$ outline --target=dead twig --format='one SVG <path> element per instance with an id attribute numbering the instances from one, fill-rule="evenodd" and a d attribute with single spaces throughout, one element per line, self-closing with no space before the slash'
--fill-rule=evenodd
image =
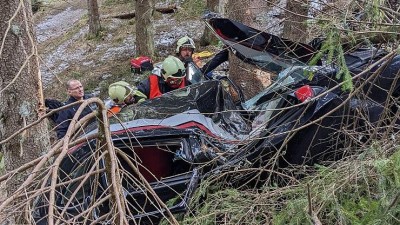
<path id="1" fill-rule="evenodd" d="M 73 133 L 75 125 L 78 121 L 79 116 L 80 116 L 83 111 L 88 105 L 92 103 L 96 103 L 99 105 L 104 105 L 104 103 L 98 98 L 93 98 L 86 100 L 81 104 L 73 118 L 68 129 L 64 138 L 63 138 L 61 143 L 63 143 L 62 150 L 60 154 L 56 159 L 53 164 L 53 171 L 52 173 L 50 187 L 51 187 L 48 211 L 48 221 L 49 225 L 53 225 L 54 223 L 54 211 L 55 205 L 54 207 L 55 199 L 55 191 L 56 191 L 55 187 L 58 175 L 58 170 L 61 162 L 64 157 L 68 152 L 68 145 L 70 138 L 70 137 Z"/>

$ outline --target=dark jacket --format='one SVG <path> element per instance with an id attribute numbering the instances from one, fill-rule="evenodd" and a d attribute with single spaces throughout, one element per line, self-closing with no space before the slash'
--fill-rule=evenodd
<path id="1" fill-rule="evenodd" d="M 50 111 L 61 107 L 65 104 L 55 99 L 45 99 L 45 103 L 46 109 L 47 107 L 46 113 L 49 113 Z M 53 123 L 57 123 L 58 112 L 56 112 L 49 116 L 49 118 Z"/>
<path id="2" fill-rule="evenodd" d="M 151 85 L 150 78 L 147 78 L 139 83 L 137 87 L 138 91 L 139 91 L 146 95 L 148 99 L 151 99 Z M 165 83 L 164 79 L 163 79 L 159 76 L 153 74 L 149 76 L 156 76 L 158 79 L 158 83 L 159 91 L 162 94 L 175 90 Z M 190 84 L 185 78 L 185 86 Z"/>
<path id="3" fill-rule="evenodd" d="M 208 73 L 213 70 L 221 64 L 226 61 L 228 61 L 229 53 L 228 49 L 226 47 L 225 49 L 219 52 L 209 61 L 201 68 L 201 71 L 207 76 Z"/>
<path id="4" fill-rule="evenodd" d="M 80 104 L 78 104 L 65 109 L 59 112 L 58 115 L 56 122 L 58 124 L 56 132 L 57 132 L 57 138 L 60 139 L 64 137 L 67 131 L 71 121 L 79 107 L 80 107 Z M 95 110 L 93 106 L 87 106 L 83 111 L 80 116 L 79 119 L 80 119 Z M 73 103 L 77 101 L 75 98 L 71 97 L 63 104 L 66 105 Z M 93 96 L 89 95 L 84 95 L 84 99 L 87 99 Z"/>

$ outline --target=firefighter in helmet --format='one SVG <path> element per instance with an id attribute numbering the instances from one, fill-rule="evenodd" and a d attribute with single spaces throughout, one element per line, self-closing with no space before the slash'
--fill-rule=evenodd
<path id="1" fill-rule="evenodd" d="M 144 95 L 139 91 L 138 91 L 136 87 L 133 87 L 128 83 L 124 81 L 119 81 L 110 85 L 108 89 L 109 97 L 115 102 L 113 103 L 121 105 L 123 104 L 128 105 L 141 102 L 148 98 Z"/>
<path id="2" fill-rule="evenodd" d="M 137 87 L 138 91 L 144 94 L 148 99 L 152 99 L 170 91 L 180 88 L 182 88 L 190 84 L 186 78 L 185 67 L 181 60 L 176 57 L 172 56 L 168 56 L 163 62 L 161 68 L 161 77 L 155 74 L 151 74 L 148 78 L 139 83 Z"/>
<path id="3" fill-rule="evenodd" d="M 185 68 L 187 63 L 193 61 L 198 66 L 200 66 L 201 62 L 200 58 L 198 57 L 194 57 L 193 53 L 196 48 L 193 39 L 187 36 L 184 36 L 177 41 L 176 54 L 179 59 L 184 63 L 185 66 Z"/>
<path id="4" fill-rule="evenodd" d="M 162 63 L 161 72 L 161 76 L 156 75 L 152 74 L 146 79 L 140 82 L 138 86 L 134 87 L 130 86 L 127 82 L 121 81 L 114 83 L 109 86 L 109 97 L 113 100 L 115 104 L 123 104 L 127 105 L 132 104 L 139 103 L 147 99 L 152 99 L 158 97 L 163 94 L 176 89 L 185 87 L 190 84 L 186 79 L 185 68 L 183 63 L 176 57 L 172 56 L 168 56 Z"/>
<path id="5" fill-rule="evenodd" d="M 124 81 L 119 81 L 109 85 L 108 92 L 109 96 L 113 102 L 111 105 L 108 105 L 108 117 L 112 117 L 118 114 L 118 119 L 122 121 L 128 121 L 133 119 L 134 115 L 133 110 L 126 107 L 128 105 L 139 103 L 148 98 L 136 89 L 138 88 L 132 86 L 128 83 Z"/>

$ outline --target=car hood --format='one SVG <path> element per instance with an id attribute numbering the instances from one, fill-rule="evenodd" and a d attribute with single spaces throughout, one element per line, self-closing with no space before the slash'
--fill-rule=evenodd
<path id="1" fill-rule="evenodd" d="M 244 119 L 234 103 L 230 95 L 224 88 L 221 82 L 217 80 L 210 80 L 169 92 L 157 98 L 146 101 L 140 104 L 128 106 L 123 110 L 133 116 L 127 120 L 123 122 L 116 120 L 111 120 L 110 130 L 113 135 L 117 135 L 128 132 L 141 136 L 149 135 L 150 129 L 154 136 L 155 130 L 159 130 L 165 134 L 165 129 L 170 129 L 170 132 L 177 132 L 180 130 L 197 128 L 202 130 L 205 134 L 223 141 L 232 141 L 244 139 L 250 132 L 251 128 Z M 99 132 L 95 127 L 91 127 L 91 130 L 85 134 L 87 135 Z"/>

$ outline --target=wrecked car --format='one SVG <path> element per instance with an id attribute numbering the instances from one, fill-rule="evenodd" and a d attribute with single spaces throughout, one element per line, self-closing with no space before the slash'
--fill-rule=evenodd
<path id="1" fill-rule="evenodd" d="M 245 102 L 240 89 L 227 77 L 211 80 L 207 80 L 193 76 L 197 81 L 193 85 L 167 93 L 162 96 L 131 107 L 133 118 L 128 121 L 111 123 L 110 128 L 113 145 L 117 149 L 117 159 L 121 174 L 122 195 L 126 201 L 126 219 L 133 224 L 156 223 L 170 212 L 175 213 L 185 212 L 198 185 L 209 174 L 240 167 L 264 167 L 268 165 L 284 167 L 293 164 L 302 165 L 340 158 L 344 152 L 336 151 L 343 147 L 346 140 L 339 131 L 345 127 L 365 128 L 364 124 L 376 123 L 384 110 L 383 98 L 398 97 L 399 56 L 392 57 L 390 63 L 376 76 L 383 82 L 371 82 L 368 89 L 389 90 L 384 96 L 378 96 L 374 93 L 365 92 L 371 98 L 359 98 L 341 90 L 337 84 L 341 82 L 333 78 L 338 68 L 332 65 L 321 64 L 311 67 L 306 64 L 317 51 L 309 45 L 294 43 L 254 29 L 230 20 L 220 18 L 210 20 L 209 24 L 223 42 L 240 58 L 269 71 L 276 71 L 278 75 L 271 86 Z M 105 197 L 110 190 L 110 181 L 103 172 L 90 176 L 82 182 L 83 177 L 90 173 L 92 168 L 107 169 L 104 157 L 95 157 L 96 139 L 90 140 L 72 147 L 60 165 L 55 204 L 57 216 L 63 220 L 84 223 L 112 223 L 111 202 Z M 372 60 L 377 61 L 385 55 L 374 54 L 371 58 L 371 50 L 367 52 L 348 54 L 349 66 L 355 75 L 360 73 Z M 37 224 L 47 224 L 48 198 L 45 193 L 35 200 L 33 216 Z M 355 118 L 355 112 L 364 111 L 367 117 Z M 89 137 L 99 131 L 95 129 L 83 134 Z M 268 160 L 274 155 L 279 155 L 275 163 Z M 308 71 L 314 71 L 313 79 L 309 79 Z M 371 71 L 370 75 L 381 67 L 377 65 Z M 153 192 L 147 189 L 146 182 Z M 393 108 L 392 114 L 398 110 Z"/>

